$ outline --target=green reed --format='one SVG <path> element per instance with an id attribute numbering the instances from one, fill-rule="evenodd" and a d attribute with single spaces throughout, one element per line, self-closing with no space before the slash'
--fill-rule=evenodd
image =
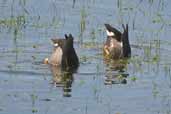
<path id="1" fill-rule="evenodd" d="M 83 43 L 83 34 L 86 28 L 86 20 L 87 14 L 85 8 L 82 8 L 80 12 L 80 19 L 81 17 L 80 22 L 80 30 L 79 39 L 80 41 L 78 42 Z"/>

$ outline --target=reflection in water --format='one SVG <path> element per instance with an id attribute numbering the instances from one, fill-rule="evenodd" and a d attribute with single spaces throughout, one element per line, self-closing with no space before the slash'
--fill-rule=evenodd
<path id="1" fill-rule="evenodd" d="M 118 84 L 126 84 L 127 82 L 126 78 L 127 78 L 129 74 L 128 75 L 125 71 L 126 66 L 127 68 L 128 61 L 126 60 L 118 60 L 104 59 L 104 61 L 106 65 L 105 81 L 104 83 L 105 85 Z"/>
<path id="2" fill-rule="evenodd" d="M 71 93 L 71 88 L 73 80 L 73 73 L 77 70 L 75 69 L 66 70 L 62 70 L 60 66 L 55 66 L 51 65 L 50 67 L 53 77 L 53 84 L 57 87 L 62 87 L 63 89 L 63 96 L 66 97 L 71 97 L 70 91 Z"/>
<path id="3" fill-rule="evenodd" d="M 76 7 L 75 6 L 75 2 L 77 1 L 73 0 L 73 3 L 72 8 Z"/>

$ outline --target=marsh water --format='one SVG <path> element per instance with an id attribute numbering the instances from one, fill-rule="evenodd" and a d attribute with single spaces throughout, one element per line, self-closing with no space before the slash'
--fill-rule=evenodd
<path id="1" fill-rule="evenodd" d="M 42 114 L 171 114 L 171 38 L 171 1 L 169 0 L 0 0 L 0 114 L 29 114 L 33 113 Z M 74 35 L 74 46 L 79 57 L 80 65 L 76 73 L 64 75 L 60 77 L 53 76 L 53 70 L 47 65 L 42 62 L 44 58 L 49 57 L 52 51 L 53 47 L 51 43 L 51 38 L 63 38 L 65 33 Z M 132 51 L 132 56 L 129 60 L 111 61 L 106 61 L 103 56 L 102 51 L 102 46 L 106 39 L 104 23 L 109 23 L 123 32 L 121 24 L 129 23 L 129 35 Z"/>

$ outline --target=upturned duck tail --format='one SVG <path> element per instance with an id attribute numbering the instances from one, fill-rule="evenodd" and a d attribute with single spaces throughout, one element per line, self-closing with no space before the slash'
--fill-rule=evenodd
<path id="1" fill-rule="evenodd" d="M 121 37 L 123 44 L 123 57 L 126 58 L 131 57 L 131 49 L 129 41 L 128 27 L 128 24 L 126 24 L 126 29 L 123 23 L 122 26 L 124 30 L 124 31 Z"/>

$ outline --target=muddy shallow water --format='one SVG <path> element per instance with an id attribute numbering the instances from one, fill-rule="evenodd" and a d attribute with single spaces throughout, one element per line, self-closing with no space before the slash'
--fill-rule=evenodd
<path id="1" fill-rule="evenodd" d="M 1 0 L 0 3 L 0 87 L 0 114 L 28 114 L 32 113 L 43 114 L 127 114 L 171 114 L 171 75 L 170 71 L 171 65 L 171 45 L 170 34 L 171 26 L 171 1 L 167 0 L 106 0 L 48 0 Z M 80 60 L 80 65 L 77 72 L 71 75 L 60 78 L 54 77 L 48 65 L 42 64 L 43 59 L 50 56 L 52 49 L 52 45 L 50 39 L 56 37 L 64 37 L 64 33 L 72 33 L 75 38 L 75 48 Z M 116 61 L 105 61 L 102 54 L 102 46 L 106 36 L 104 23 L 109 23 L 116 27 L 122 31 L 121 23 L 129 23 L 129 33 L 132 50 L 132 58 L 126 61 L 118 62 L 125 65 L 120 71 L 122 66 Z M 60 84 L 55 84 L 52 82 L 62 80 Z"/>

